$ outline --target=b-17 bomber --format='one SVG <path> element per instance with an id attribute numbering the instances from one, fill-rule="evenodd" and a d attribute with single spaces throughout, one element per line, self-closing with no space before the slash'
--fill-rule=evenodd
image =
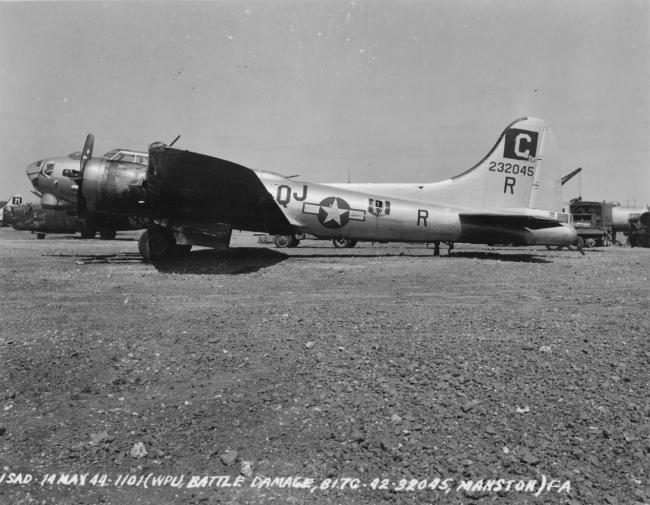
<path id="1" fill-rule="evenodd" d="M 139 250 L 146 260 L 158 260 L 170 257 L 175 253 L 189 251 L 193 245 L 228 248 L 232 229 L 292 236 L 303 233 L 330 240 L 434 243 L 436 255 L 442 242 L 452 247 L 455 242 L 526 245 L 571 246 L 577 241 L 576 231 L 569 223 L 569 215 L 560 211 L 560 171 L 554 134 L 542 120 L 524 117 L 513 122 L 502 132 L 494 146 L 480 162 L 451 179 L 431 183 L 359 184 L 326 184 L 301 181 L 264 170 L 251 169 L 227 160 L 171 147 L 159 142 L 149 145 L 147 165 L 127 164 L 106 157 L 92 158 L 94 136 L 89 134 L 77 168 L 60 173 L 58 188 L 49 186 L 47 192 L 55 202 L 76 200 L 78 213 L 111 220 L 129 217 L 146 229 L 139 241 Z M 28 168 L 29 178 L 43 190 L 39 172 Z"/>

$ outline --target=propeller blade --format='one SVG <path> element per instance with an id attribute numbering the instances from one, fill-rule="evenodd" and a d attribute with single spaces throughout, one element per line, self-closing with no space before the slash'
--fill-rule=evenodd
<path id="1" fill-rule="evenodd" d="M 83 194 L 82 188 L 84 171 L 87 163 L 92 157 L 94 142 L 94 135 L 90 132 L 87 136 L 81 155 L 80 164 L 80 176 L 78 184 L 77 197 L 77 216 L 84 216 L 87 209 L 87 202 Z"/>
<path id="2" fill-rule="evenodd" d="M 82 176 L 86 165 L 88 160 L 92 158 L 93 149 L 94 145 L 94 136 L 91 132 L 87 136 L 83 149 L 81 156 L 80 163 L 80 169 Z"/>

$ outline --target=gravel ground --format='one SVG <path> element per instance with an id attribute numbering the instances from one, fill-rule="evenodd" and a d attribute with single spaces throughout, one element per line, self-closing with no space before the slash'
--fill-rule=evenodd
<path id="1" fill-rule="evenodd" d="M 3 228 L 0 232 L 2 304 L 0 320 L 0 503 L 179 503 L 326 503 L 496 503 L 641 504 L 650 502 L 649 289 L 650 250 L 613 247 L 578 252 L 459 245 L 454 256 L 435 258 L 424 245 L 362 245 L 338 251 L 326 243 L 305 240 L 297 250 L 259 246 L 250 234 L 235 234 L 231 251 L 198 250 L 179 261 L 155 265 L 142 262 L 133 234 L 121 234 L 116 241 L 89 241 L 53 236 L 44 240 Z"/>

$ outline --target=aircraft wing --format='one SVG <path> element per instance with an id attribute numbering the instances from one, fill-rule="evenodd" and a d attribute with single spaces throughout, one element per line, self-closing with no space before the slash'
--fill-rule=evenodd
<path id="1" fill-rule="evenodd" d="M 274 233 L 292 233 L 293 228 L 281 210 L 253 170 L 229 161 L 192 152 L 175 149 L 159 144 L 153 144 L 149 150 L 149 164 L 144 183 L 146 204 L 144 209 L 147 215 L 164 219 L 211 220 L 229 224 L 236 229 Z"/>

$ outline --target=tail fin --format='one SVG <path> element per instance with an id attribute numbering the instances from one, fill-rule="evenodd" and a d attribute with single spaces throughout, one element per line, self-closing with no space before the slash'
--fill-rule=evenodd
<path id="1" fill-rule="evenodd" d="M 550 128 L 541 120 L 534 118 L 522 118 L 510 124 L 503 132 L 495 145 L 483 160 L 470 169 L 446 181 L 436 184 L 431 187 L 433 197 L 444 203 L 492 210 L 496 209 L 533 208 L 557 211 L 560 207 L 560 168 L 557 155 L 557 146 Z"/>

